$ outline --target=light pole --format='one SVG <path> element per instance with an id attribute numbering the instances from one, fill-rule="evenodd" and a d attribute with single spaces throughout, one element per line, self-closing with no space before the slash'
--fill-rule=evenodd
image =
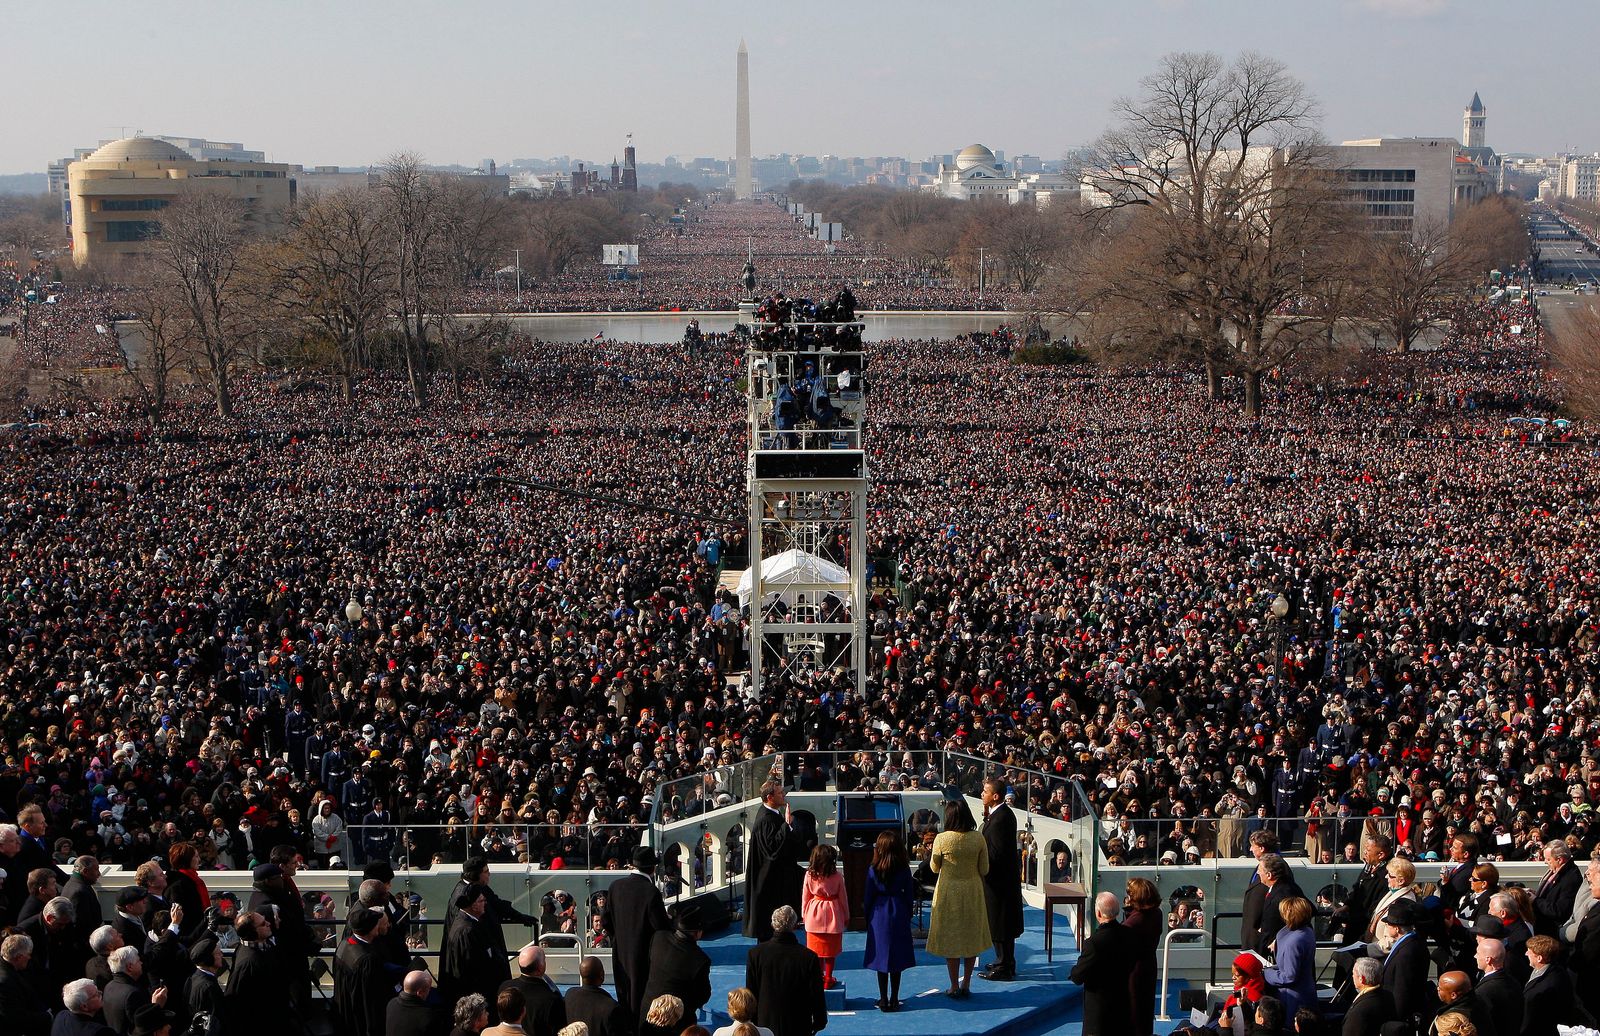
<path id="1" fill-rule="evenodd" d="M 359 623 L 362 619 L 364 615 L 364 610 L 353 594 L 345 606 L 344 612 L 348 620 L 353 623 Z"/>
<path id="2" fill-rule="evenodd" d="M 1276 652 L 1275 671 L 1280 687 L 1283 682 L 1283 665 L 1286 624 L 1291 608 L 1288 598 L 1280 591 L 1271 602 L 1270 611 L 1274 619 Z"/>

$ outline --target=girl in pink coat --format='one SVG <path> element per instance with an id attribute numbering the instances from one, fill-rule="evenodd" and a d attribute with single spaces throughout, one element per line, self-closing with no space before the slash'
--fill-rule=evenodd
<path id="1" fill-rule="evenodd" d="M 842 949 L 842 937 L 849 920 L 849 910 L 844 882 L 837 869 L 837 852 L 831 845 L 819 844 L 812 852 L 808 872 L 803 883 L 802 916 L 807 936 L 807 945 L 820 959 L 823 971 L 824 987 L 830 989 L 838 987 L 833 975 L 835 961 Z"/>

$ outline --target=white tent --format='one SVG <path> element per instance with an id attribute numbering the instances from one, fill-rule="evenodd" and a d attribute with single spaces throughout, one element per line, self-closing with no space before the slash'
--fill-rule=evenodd
<path id="1" fill-rule="evenodd" d="M 762 577 L 770 599 L 774 593 L 792 608 L 798 597 L 804 595 L 811 604 L 820 601 L 826 592 L 814 588 L 806 589 L 803 584 L 832 583 L 849 585 L 850 575 L 847 569 L 809 553 L 793 548 L 762 561 Z M 743 571 L 736 590 L 742 607 L 748 605 L 753 594 L 754 568 Z M 851 596 L 847 591 L 835 592 L 847 605 L 851 605 Z M 797 583 L 800 588 L 788 589 Z"/>

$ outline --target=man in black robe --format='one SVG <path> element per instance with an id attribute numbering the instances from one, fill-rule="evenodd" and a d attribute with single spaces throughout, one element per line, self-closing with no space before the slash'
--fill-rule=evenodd
<path id="1" fill-rule="evenodd" d="M 490 1007 L 491 1019 L 494 1020 L 494 1005 L 499 987 L 512 977 L 497 922 L 487 916 L 488 900 L 483 885 L 471 885 L 455 900 L 456 914 L 447 931 L 441 954 L 440 987 L 446 1003 L 455 1004 L 461 997 L 474 993 L 482 994 Z"/>
<path id="2" fill-rule="evenodd" d="M 373 943 L 386 933 L 388 920 L 382 911 L 357 906 L 350 911 L 348 918 L 350 934 L 340 946 L 335 956 L 333 971 L 335 990 L 334 1011 L 342 1032 L 350 1036 L 384 1036 L 388 1001 L 394 994 L 393 983 L 383 965 L 383 958 Z"/>
<path id="3" fill-rule="evenodd" d="M 790 817 L 785 789 L 778 782 L 769 780 L 761 788 L 762 807 L 751 829 L 747 857 L 744 935 L 762 941 L 772 938 L 771 915 L 778 906 L 787 905 L 800 909 L 803 872 L 799 866 L 803 853 L 802 840 L 789 828 Z"/>
<path id="4" fill-rule="evenodd" d="M 635 1021 L 644 1014 L 643 992 L 649 979 L 650 944 L 655 933 L 671 927 L 660 891 L 653 876 L 659 860 L 650 846 L 640 846 L 632 853 L 630 873 L 611 885 L 602 917 L 603 926 L 613 939 L 613 969 L 618 1002 Z"/>

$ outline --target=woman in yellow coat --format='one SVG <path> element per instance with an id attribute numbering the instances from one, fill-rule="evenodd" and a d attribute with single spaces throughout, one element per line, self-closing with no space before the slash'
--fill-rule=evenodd
<path id="1" fill-rule="evenodd" d="M 988 923 L 983 877 L 990 870 L 987 846 L 965 801 L 959 799 L 946 805 L 944 829 L 935 840 L 930 855 L 930 867 L 938 876 L 932 907 L 930 928 L 926 946 L 929 953 L 946 958 L 950 981 L 947 995 L 955 999 L 965 999 L 969 994 L 975 960 L 992 945 Z M 964 961 L 964 972 L 958 984 L 958 974 Z"/>

